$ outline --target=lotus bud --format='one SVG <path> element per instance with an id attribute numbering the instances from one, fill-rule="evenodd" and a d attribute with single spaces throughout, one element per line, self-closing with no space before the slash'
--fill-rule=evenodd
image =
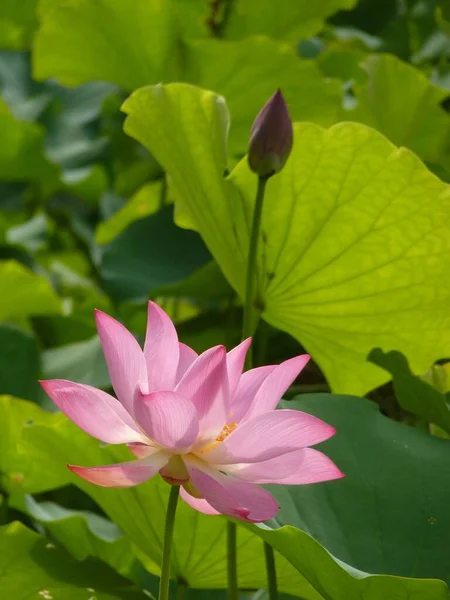
<path id="1" fill-rule="evenodd" d="M 287 106 L 280 90 L 278 90 L 267 102 L 261 110 L 253 123 L 251 130 L 248 157 L 249 166 L 260 178 L 268 178 L 277 173 L 283 168 L 290 154 L 293 143 L 293 129 Z"/>

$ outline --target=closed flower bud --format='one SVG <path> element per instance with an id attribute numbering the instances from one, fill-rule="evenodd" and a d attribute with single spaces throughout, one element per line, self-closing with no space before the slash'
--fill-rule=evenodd
<path id="1" fill-rule="evenodd" d="M 280 90 L 278 90 L 268 101 L 260 111 L 253 124 L 251 130 L 248 157 L 249 166 L 260 178 L 268 178 L 277 173 L 283 168 L 290 154 L 293 143 L 293 129 L 287 106 Z"/>

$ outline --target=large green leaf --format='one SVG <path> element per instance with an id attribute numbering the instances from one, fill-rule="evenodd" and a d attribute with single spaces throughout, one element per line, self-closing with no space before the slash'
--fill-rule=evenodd
<path id="1" fill-rule="evenodd" d="M 250 589 L 266 586 L 262 543 L 254 534 L 266 539 L 280 551 L 277 560 L 280 589 L 308 600 L 376 600 L 413 596 L 419 600 L 449 600 L 448 590 L 442 582 L 417 580 L 364 573 L 337 560 L 308 534 L 294 527 L 286 527 L 276 530 L 263 526 L 250 526 L 249 529 L 238 527 L 238 570 L 240 587 Z M 66 462 L 85 465 L 104 464 L 132 458 L 125 448 L 105 447 L 79 430 L 62 415 L 51 415 L 41 411 L 34 424 L 28 421 L 26 426 L 21 425 L 28 408 L 36 415 L 36 408 L 28 403 L 4 398 L 4 405 L 15 428 L 19 441 L 14 466 L 16 470 L 21 459 L 27 472 L 23 479 L 24 485 L 33 478 L 33 471 L 41 472 L 40 457 L 45 456 L 46 471 L 53 473 L 53 481 L 60 475 L 62 484 L 67 483 Z M 165 508 L 170 488 L 158 477 L 135 488 L 116 490 L 93 486 L 69 474 L 70 480 L 87 492 L 135 545 L 149 570 L 157 575 L 160 562 Z M 226 521 L 221 517 L 208 517 L 194 511 L 181 502 L 177 511 L 174 545 L 173 576 L 180 577 L 192 587 L 207 588 L 226 587 Z M 321 510 L 315 504 L 307 509 L 315 514 L 317 524 L 323 512 L 325 522 L 339 530 L 336 519 L 327 521 L 331 507 L 325 499 Z M 355 430 L 350 425 L 345 439 L 352 440 L 361 424 L 347 417 Z M 347 501 L 347 510 L 349 515 L 353 507 L 351 497 Z M 30 464 L 29 456 L 36 456 L 36 462 Z M 323 486 L 339 486 L 338 481 Z"/>
<path id="2" fill-rule="evenodd" d="M 384 136 L 360 124 L 343 123 L 326 130 L 311 124 L 296 124 L 294 150 L 284 170 L 268 182 L 264 208 L 258 260 L 259 293 L 265 320 L 296 337 L 315 358 L 335 391 L 364 393 L 388 379 L 383 371 L 365 360 L 373 346 L 399 349 L 408 359 L 413 371 L 424 372 L 434 360 L 450 353 L 450 337 L 442 334 L 450 328 L 448 306 L 450 291 L 442 282 L 450 277 L 448 225 L 450 214 L 450 188 L 432 175 L 410 151 L 395 148 Z M 224 181 L 227 112 L 223 100 L 209 92 L 180 83 L 139 89 L 125 102 L 126 132 L 148 147 L 171 177 L 175 195 L 189 221 L 193 222 L 230 283 L 243 296 L 251 217 L 257 181 L 244 159 Z"/>
<path id="3" fill-rule="evenodd" d="M 394 421 L 382 415 L 374 403 L 355 397 L 320 394 L 298 396 L 296 401 L 283 402 L 283 407 L 295 408 L 315 415 L 335 426 L 338 433 L 321 447 L 341 468 L 347 477 L 332 484 L 321 484 L 310 486 L 271 486 L 282 507 L 275 520 L 281 525 L 290 524 L 308 532 L 338 558 L 359 569 L 411 577 L 443 579 L 450 582 L 447 557 L 450 534 L 450 514 L 447 508 L 447 500 L 450 490 L 450 472 L 448 465 L 450 441 L 438 439 L 424 432 Z"/>
<path id="4" fill-rule="evenodd" d="M 427 77 L 417 69 L 392 55 L 372 55 L 365 61 L 364 66 L 367 72 L 368 80 L 366 84 L 356 88 L 356 95 L 359 105 L 353 110 L 343 116 L 365 123 L 377 129 L 387 136 L 394 144 L 408 147 L 425 160 L 436 163 L 444 162 L 448 165 L 448 153 L 450 149 L 450 117 L 441 105 L 442 101 L 447 97 L 449 92 L 430 83 Z"/>
<path id="5" fill-rule="evenodd" d="M 36 274 L 24 266 L 20 263 L 13 260 L 0 261 L 0 288 L 2 291 L 0 295 L 0 321 L 4 321 L 9 319 L 26 316 L 53 313 L 60 311 L 60 301 L 47 280 L 43 277 Z"/>
<path id="6" fill-rule="evenodd" d="M 87 560 L 81 563 L 74 560 L 64 551 L 57 548 L 46 540 L 17 522 L 0 528 L 0 588 L 5 598 L 24 600 L 32 597 L 50 600 L 61 598 L 68 600 L 143 600 L 149 597 L 139 591 L 132 584 L 118 575 L 110 568 L 96 560 Z"/>

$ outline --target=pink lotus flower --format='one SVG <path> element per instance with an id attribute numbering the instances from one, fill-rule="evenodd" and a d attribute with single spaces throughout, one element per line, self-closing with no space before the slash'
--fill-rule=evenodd
<path id="1" fill-rule="evenodd" d="M 108 444 L 126 444 L 138 460 L 108 466 L 92 467 L 68 466 L 74 473 L 92 484 L 108 487 L 125 487 L 137 485 L 159 473 L 168 483 L 181 486 L 181 497 L 194 509 L 207 514 L 223 514 L 250 522 L 262 522 L 274 516 L 279 508 L 272 494 L 254 484 L 306 484 L 339 478 L 344 476 L 329 458 L 309 446 L 327 439 L 335 433 L 334 428 L 315 417 L 297 410 L 274 410 L 282 396 L 309 360 L 309 355 L 301 355 L 276 366 L 264 366 L 242 373 L 245 356 L 251 340 L 246 340 L 227 354 L 224 346 L 216 346 L 200 355 L 179 341 L 172 320 L 155 304 L 149 301 L 147 333 L 143 352 L 134 337 L 124 326 L 108 315 L 97 310 L 95 319 L 117 399 L 96 388 L 63 380 L 42 381 L 43 388 L 56 405 L 85 432 Z"/>

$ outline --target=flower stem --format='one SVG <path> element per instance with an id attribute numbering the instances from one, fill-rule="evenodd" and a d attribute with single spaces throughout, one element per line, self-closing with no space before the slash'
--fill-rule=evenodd
<path id="1" fill-rule="evenodd" d="M 268 586 L 269 598 L 271 600 L 278 600 L 278 595 L 277 580 L 275 560 L 273 548 L 268 544 L 264 541 L 264 548 L 266 568 Z"/>
<path id="2" fill-rule="evenodd" d="M 246 282 L 246 290 L 243 320 L 242 339 L 245 339 L 254 334 L 259 320 L 259 311 L 255 305 L 255 290 L 257 279 L 257 254 L 263 204 L 267 178 L 259 177 L 258 182 L 250 239 L 249 253 L 248 256 Z M 246 369 L 252 368 L 253 358 L 251 345 L 247 354 L 245 365 Z"/>
<path id="3" fill-rule="evenodd" d="M 237 574 L 237 557 L 236 542 L 237 532 L 235 523 L 227 522 L 227 555 L 228 577 L 228 600 L 238 600 L 239 596 Z"/>
<path id="4" fill-rule="evenodd" d="M 171 486 L 171 488 L 166 515 L 163 546 L 163 552 L 161 568 L 161 572 L 159 592 L 159 600 L 168 600 L 169 596 L 169 590 L 171 566 L 171 560 L 173 536 L 175 517 L 179 493 L 179 486 Z"/>

